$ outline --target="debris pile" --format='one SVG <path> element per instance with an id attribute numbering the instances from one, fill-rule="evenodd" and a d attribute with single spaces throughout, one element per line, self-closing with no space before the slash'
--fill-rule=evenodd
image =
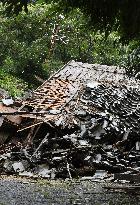
<path id="1" fill-rule="evenodd" d="M 119 172 L 122 180 L 124 176 L 136 176 L 140 180 L 140 99 L 140 82 L 133 79 L 128 79 L 124 70 L 113 67 L 77 63 L 72 61 L 37 89 L 30 98 L 23 102 L 18 109 L 13 106 L 2 103 L 0 109 L 1 113 L 0 122 L 0 173 L 15 173 L 26 176 L 38 176 L 48 178 L 67 178 L 91 176 L 95 178 L 108 178 L 110 174 L 115 173 L 115 178 Z"/>

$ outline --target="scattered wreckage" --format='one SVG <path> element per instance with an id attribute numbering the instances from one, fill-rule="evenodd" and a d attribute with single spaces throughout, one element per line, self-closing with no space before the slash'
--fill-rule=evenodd
<path id="1" fill-rule="evenodd" d="M 79 62 L 71 61 L 33 92 L 32 97 L 20 102 L 14 102 L 10 99 L 2 99 L 0 106 L 0 173 L 18 174 L 21 176 L 31 176 L 36 177 L 38 176 L 52 179 L 57 178 L 89 177 L 106 179 L 112 176 L 112 180 L 118 179 L 136 182 L 140 182 L 140 81 L 127 77 L 125 70 L 112 66 L 89 64 Z"/>

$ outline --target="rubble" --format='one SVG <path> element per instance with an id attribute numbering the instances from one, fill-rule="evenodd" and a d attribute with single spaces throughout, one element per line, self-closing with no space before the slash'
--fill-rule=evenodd
<path id="1" fill-rule="evenodd" d="M 52 179 L 59 178 L 88 177 L 92 177 L 97 180 L 101 179 L 104 180 L 111 178 L 111 180 L 116 180 L 116 176 L 120 181 L 126 173 L 135 176 L 140 176 L 140 88 L 140 82 L 134 78 L 128 78 L 124 69 L 106 66 L 87 64 L 71 61 L 65 66 L 46 81 L 36 90 L 32 94 L 28 99 L 24 100 L 20 106 L 15 108 L 11 102 L 7 104 L 2 101 L 0 109 L 0 172 L 9 174 L 13 173 L 26 176 L 52 178 Z M 137 182 L 131 177 L 130 182 Z"/>
<path id="2" fill-rule="evenodd" d="M 3 104 L 7 106 L 12 105 L 14 102 L 12 98 L 7 98 L 9 99 L 2 99 Z"/>

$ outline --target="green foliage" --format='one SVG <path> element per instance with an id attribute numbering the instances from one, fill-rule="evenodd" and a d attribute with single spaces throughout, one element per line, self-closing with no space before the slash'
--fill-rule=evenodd
<path id="1" fill-rule="evenodd" d="M 129 45 L 124 45 L 120 42 L 120 38 L 117 32 L 113 32 L 111 33 L 106 37 L 105 33 L 103 32 L 95 32 L 88 29 L 88 25 L 84 16 L 81 12 L 81 11 L 76 9 L 71 12 L 68 16 L 64 17 L 62 22 L 61 23 L 61 33 L 59 33 L 59 37 L 58 40 L 57 45 L 54 52 L 55 58 L 58 57 L 57 58 L 61 59 L 61 61 L 65 63 L 72 59 L 79 61 L 91 63 L 95 63 L 111 65 L 115 65 L 122 66 L 127 57 L 129 52 L 130 52 Z"/>
<path id="2" fill-rule="evenodd" d="M 116 32 L 112 32 L 106 39 L 105 37 L 105 33 L 102 34 L 98 33 L 95 35 L 94 40 L 93 52 L 94 60 L 95 62 L 101 64 L 112 65 L 123 66 L 125 62 L 129 52 L 129 45 L 124 45 L 120 42 L 120 38 Z"/>
<path id="3" fill-rule="evenodd" d="M 23 8 L 27 13 L 28 9 L 27 4 L 29 3 L 33 3 L 37 2 L 39 3 L 46 2 L 47 4 L 51 2 L 52 3 L 57 3 L 57 11 L 63 11 L 67 12 L 72 10 L 76 8 L 78 8 L 86 15 L 88 20 L 90 20 L 90 23 L 95 30 L 106 31 L 106 33 L 111 31 L 115 29 L 115 30 L 119 30 L 120 35 L 124 38 L 128 40 L 129 39 L 139 38 L 140 34 L 140 1 L 138 0 L 133 1 L 131 0 L 125 0 L 121 1 L 117 0 L 64 0 L 29 0 L 12 0 L 14 1 L 8 0 L 2 0 L 0 1 L 7 5 L 6 6 L 8 15 L 10 13 L 8 12 L 18 14 L 22 11 Z"/>
<path id="4" fill-rule="evenodd" d="M 124 66 L 126 70 L 128 75 L 130 76 L 134 76 L 139 79 L 140 79 L 140 48 L 138 45 L 138 47 L 131 51 L 124 62 L 123 68 Z"/>
<path id="5" fill-rule="evenodd" d="M 16 13 L 17 14 L 23 10 L 23 7 L 26 12 L 28 11 L 27 5 L 29 1 L 27 0 L 11 0 L 13 1 L 9 0 L 1 0 L 1 1 L 5 6 L 6 4 L 6 9 L 7 13 L 11 12 L 12 13 Z"/>
<path id="6" fill-rule="evenodd" d="M 25 91 L 27 88 L 27 87 L 26 83 L 16 77 L 13 76 L 9 74 L 0 68 L 0 87 L 8 91 L 11 96 L 15 97 L 23 95 Z"/>
<path id="7" fill-rule="evenodd" d="M 18 76 L 26 81 L 31 84 L 36 84 L 38 85 L 34 76 L 37 75 L 45 79 L 48 75 L 47 71 L 43 73 L 42 65 L 48 56 L 50 45 L 50 39 L 55 21 L 54 17 L 52 17 L 51 9 L 48 11 L 49 6 L 38 6 L 30 8 L 28 14 L 24 13 L 24 12 L 17 16 L 9 18 L 5 17 L 2 18 L 2 22 L 0 30 L 1 47 L 0 50 L 0 66 L 5 70 L 13 75 Z"/>
<path id="8" fill-rule="evenodd" d="M 1 5 L 0 10 L 1 17 L 0 18 L 1 23 L 0 32 L 0 61 L 1 73 L 0 86 L 12 91 L 12 95 L 17 95 L 20 89 L 18 85 L 20 83 L 22 84 L 21 89 L 25 89 L 27 87 L 26 82 L 30 88 L 37 87 L 40 83 L 37 79 L 41 78 L 45 80 L 50 74 L 72 59 L 74 60 L 91 63 L 97 63 L 102 64 L 123 66 L 129 68 L 128 70 L 131 75 L 139 71 L 139 51 L 135 48 L 139 47 L 139 41 L 131 42 L 127 45 L 123 45 L 120 41 L 120 38 L 117 32 L 111 32 L 107 37 L 105 32 L 94 31 L 88 28 L 88 22 L 84 15 L 80 9 L 74 9 L 68 13 L 70 14 L 56 12 L 57 4 L 37 4 L 37 5 L 28 7 L 28 14 L 22 12 L 17 16 L 8 17 L 3 13 L 4 9 Z M 12 80 L 15 83 L 12 85 Z M 56 26 L 58 30 L 56 33 Z M 9 81 L 8 85 L 5 84 Z M 25 87 L 23 84 L 25 81 Z"/>

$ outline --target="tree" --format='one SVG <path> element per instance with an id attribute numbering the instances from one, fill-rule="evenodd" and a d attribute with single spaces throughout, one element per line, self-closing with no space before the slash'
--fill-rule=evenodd
<path id="1" fill-rule="evenodd" d="M 113 30 L 119 30 L 120 34 L 121 35 L 123 39 L 127 39 L 128 40 L 137 38 L 138 40 L 140 36 L 140 1 L 138 0 L 84 0 L 37 0 L 6 0 L 2 0 L 0 1 L 7 5 L 7 10 L 8 12 L 12 12 L 17 14 L 23 9 L 27 12 L 28 8 L 26 4 L 36 2 L 40 3 L 44 2 L 48 3 L 52 2 L 57 3 L 58 7 L 56 8 L 60 11 L 64 11 L 67 12 L 73 9 L 74 8 L 80 8 L 84 14 L 88 17 L 90 25 L 93 29 L 97 30 L 106 31 L 106 33 L 108 33 Z"/>
<path id="2" fill-rule="evenodd" d="M 1 0 L 2 3 L 7 6 L 6 11 L 8 13 L 12 13 L 12 12 L 17 14 L 21 11 L 22 11 L 23 8 L 27 13 L 28 9 L 27 6 L 30 1 L 28 0 L 11 0 L 13 1 L 9 0 Z"/>

